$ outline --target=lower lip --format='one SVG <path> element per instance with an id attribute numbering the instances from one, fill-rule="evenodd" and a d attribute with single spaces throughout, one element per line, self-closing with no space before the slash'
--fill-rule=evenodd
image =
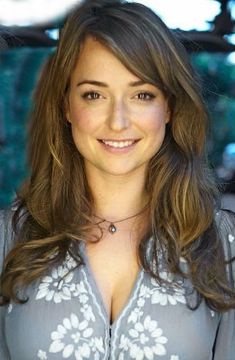
<path id="1" fill-rule="evenodd" d="M 139 140 L 130 145 L 122 148 L 114 147 L 107 145 L 101 141 L 99 141 L 99 142 L 105 150 L 109 152 L 109 153 L 118 154 L 122 154 L 127 153 L 134 149 L 134 147 L 138 144 L 137 143 Z"/>

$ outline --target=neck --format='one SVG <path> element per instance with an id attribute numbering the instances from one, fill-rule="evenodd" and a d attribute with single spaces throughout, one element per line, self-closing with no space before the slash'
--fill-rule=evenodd
<path id="1" fill-rule="evenodd" d="M 87 172 L 87 178 L 90 189 L 92 189 L 92 193 L 95 205 L 94 214 L 106 220 L 115 222 L 136 214 L 142 210 L 145 207 L 149 200 L 144 188 L 145 184 L 145 177 L 139 173 L 131 174 L 127 176 L 107 174 L 100 174 L 99 171 L 95 171 L 92 168 L 92 174 L 89 174 L 89 169 Z M 133 221 L 136 219 L 129 219 Z"/>

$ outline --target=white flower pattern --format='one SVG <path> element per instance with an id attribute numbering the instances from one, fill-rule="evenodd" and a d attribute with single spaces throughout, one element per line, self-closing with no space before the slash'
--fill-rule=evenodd
<path id="1" fill-rule="evenodd" d="M 60 303 L 64 300 L 71 300 L 72 297 L 81 296 L 80 293 L 87 293 L 83 283 L 77 284 L 72 282 L 74 275 L 73 268 L 76 268 L 76 263 L 71 256 L 68 255 L 62 265 L 52 269 L 50 276 L 48 275 L 42 278 L 41 282 L 39 285 L 38 291 L 36 295 L 36 300 L 39 300 L 43 298 L 47 301 L 53 301 L 56 303 Z"/>
<path id="2" fill-rule="evenodd" d="M 89 303 L 89 290 L 85 285 L 84 281 L 75 282 L 73 268 L 77 265 L 72 258 L 68 256 L 63 264 L 52 270 L 51 274 L 44 277 L 41 282 L 36 296 L 36 300 L 44 299 L 56 303 L 60 303 L 64 300 L 71 300 L 72 297 L 76 297 L 79 301 L 80 305 L 80 316 L 74 313 L 64 319 L 51 334 L 51 342 L 47 351 L 52 354 L 60 353 L 62 358 L 72 358 L 78 360 L 93 358 L 98 360 L 102 358 L 101 354 L 105 353 L 104 343 L 102 337 L 95 336 L 92 324 L 97 320 Z M 157 321 L 144 312 L 144 308 L 146 301 L 162 306 L 171 305 L 175 305 L 178 303 L 185 304 L 185 296 L 184 289 L 181 281 L 175 282 L 172 275 L 163 270 L 160 273 L 161 279 L 168 281 L 161 286 L 152 278 L 147 285 L 143 283 L 141 284 L 135 306 L 128 316 L 127 323 L 132 324 L 131 328 L 127 331 L 127 335 L 121 334 L 119 345 L 120 352 L 118 360 L 125 359 L 124 353 L 128 355 L 131 359 L 141 360 L 146 359 L 154 359 L 155 356 L 164 356 L 166 353 L 166 345 L 168 341 Z M 39 349 L 38 358 L 42 360 L 47 359 L 47 353 Z M 172 355 L 170 360 L 177 360 L 176 355 Z"/>
<path id="3" fill-rule="evenodd" d="M 166 360 L 177 360 L 193 358 L 198 359 L 197 347 L 192 355 L 190 345 L 187 354 L 183 354 L 182 343 L 178 343 L 177 332 L 173 340 L 169 327 L 169 319 L 172 313 L 177 313 L 175 320 L 185 321 L 182 328 L 187 330 L 187 325 L 200 332 L 200 336 L 204 338 L 203 324 L 209 324 L 216 330 L 220 321 L 220 316 L 202 303 L 202 311 L 197 315 L 190 313 L 197 320 L 197 324 L 203 325 L 195 329 L 193 322 L 188 323 L 184 311 L 191 311 L 185 308 L 186 296 L 184 288 L 188 286 L 187 281 L 183 282 L 165 271 L 164 264 L 160 268 L 160 276 L 169 282 L 160 285 L 145 272 L 133 291 L 132 297 L 124 308 L 114 326 L 109 328 L 107 316 L 102 308 L 101 300 L 92 286 L 91 275 L 85 266 L 82 270 L 73 268 L 78 264 L 68 255 L 64 262 L 59 266 L 55 268 L 46 276 L 42 278 L 40 284 L 36 283 L 36 297 L 29 294 L 29 301 L 23 305 L 9 303 L 6 309 L 6 323 L 11 332 L 19 337 L 13 336 L 8 338 L 14 341 L 23 334 L 23 345 L 26 350 L 28 338 L 31 334 L 31 323 L 37 335 L 36 341 L 31 341 L 29 349 L 29 357 L 33 359 L 46 360 L 66 359 L 73 360 L 125 360 L 129 359 L 144 360 L 152 360 L 160 358 Z M 19 331 L 20 326 L 14 326 L 18 315 L 19 307 L 25 321 L 24 331 Z M 233 251 L 235 243 L 235 233 L 226 233 L 226 240 Z M 188 265 L 184 259 L 179 259 L 183 265 Z M 208 353 L 212 351 L 207 343 Z M 47 314 L 52 316 L 47 322 Z"/>
<path id="4" fill-rule="evenodd" d="M 105 339 L 104 335 L 100 336 L 95 331 L 94 323 L 98 320 L 94 311 L 93 304 L 90 300 L 92 296 L 91 289 L 85 281 L 85 277 L 76 282 L 73 269 L 76 265 L 72 258 L 67 257 L 66 261 L 62 265 L 57 268 L 53 269 L 50 275 L 44 277 L 39 285 L 38 291 L 36 297 L 37 300 L 44 299 L 49 302 L 60 303 L 65 300 L 77 299 L 79 303 L 79 313 L 72 312 L 69 316 L 63 318 L 55 327 L 51 333 L 47 351 L 39 350 L 37 355 L 39 360 L 47 360 L 48 355 L 59 354 L 60 358 L 67 359 L 85 360 L 88 359 L 100 360 L 105 358 L 108 344 Z M 172 274 L 164 270 L 162 265 L 160 273 L 160 277 L 164 280 L 162 284 L 158 284 L 154 279 L 149 277 L 147 281 L 140 281 L 138 291 L 135 295 L 135 303 L 125 320 L 128 325 L 125 333 L 119 335 L 119 341 L 112 350 L 118 353 L 115 359 L 122 360 L 130 359 L 141 360 L 153 360 L 157 357 L 162 357 L 171 360 L 180 360 L 179 355 L 170 355 L 167 348 L 168 340 L 167 336 L 161 323 L 146 312 L 150 304 L 162 306 L 175 306 L 178 304 L 186 305 L 186 295 L 183 281 L 175 278 Z M 101 299 L 96 299 L 97 303 Z"/>
<path id="5" fill-rule="evenodd" d="M 229 234 L 228 236 L 228 240 L 230 243 L 234 243 L 233 242 L 235 239 L 235 237 L 231 234 Z"/>
<path id="6" fill-rule="evenodd" d="M 48 359 L 47 356 L 46 352 L 40 349 L 37 354 L 38 359 L 43 360 L 47 360 Z"/>
<path id="7" fill-rule="evenodd" d="M 51 338 L 52 341 L 49 348 L 49 353 L 57 353 L 61 352 L 62 358 L 70 358 L 73 354 L 77 360 L 89 359 L 91 354 L 95 355 L 98 360 L 100 354 L 104 354 L 104 346 L 102 337 L 99 338 L 95 337 L 90 338 L 93 334 L 93 328 L 90 326 L 88 321 L 83 319 L 81 321 L 76 314 L 72 313 L 69 318 L 64 318 L 61 324 L 58 325 L 56 331 L 52 331 Z"/>
<path id="8" fill-rule="evenodd" d="M 149 283 L 144 283 L 140 284 L 139 294 L 138 295 L 135 308 L 131 311 L 129 317 L 128 315 L 127 323 L 132 325 L 128 332 L 128 336 L 123 334 L 120 339 L 119 346 L 120 352 L 118 360 L 126 359 L 125 358 L 124 354 L 128 353 L 129 357 L 137 360 L 148 359 L 152 360 L 157 356 L 163 356 L 167 354 L 166 346 L 168 339 L 163 333 L 163 331 L 156 320 L 151 318 L 144 310 L 146 302 L 147 301 L 154 305 L 154 304 L 158 304 L 161 306 L 181 304 L 186 304 L 185 291 L 182 280 L 176 280 L 173 275 L 163 270 L 160 273 L 160 277 L 167 282 L 163 282 L 160 286 L 154 279 L 150 279 Z M 172 355 L 171 360 L 178 360 L 177 355 Z"/>
<path id="9" fill-rule="evenodd" d="M 169 305 L 175 305 L 178 303 L 186 304 L 185 290 L 182 280 L 174 281 L 174 276 L 166 271 L 160 272 L 160 277 L 168 282 L 166 282 L 160 285 L 157 283 L 155 279 L 151 279 L 151 288 L 143 284 L 140 289 L 140 298 L 138 301 L 138 306 L 144 306 L 144 298 L 151 298 L 151 304 L 159 304 L 163 306 Z"/>
<path id="10" fill-rule="evenodd" d="M 119 348 L 124 351 L 129 351 L 129 355 L 131 359 L 142 360 L 146 358 L 149 359 L 154 359 L 154 355 L 162 356 L 166 354 L 166 349 L 164 345 L 168 342 L 167 338 L 163 335 L 163 331 L 158 325 L 157 321 L 151 319 L 149 315 L 143 319 L 143 322 L 135 322 L 134 327 L 129 330 L 129 337 L 122 335 L 120 341 Z"/>
<path id="11" fill-rule="evenodd" d="M 9 303 L 7 311 L 8 311 L 8 313 L 9 315 L 12 311 L 13 307 L 12 303 Z"/>
<path id="12" fill-rule="evenodd" d="M 210 311 L 211 317 L 215 317 L 215 311 L 211 310 Z"/>
<path id="13" fill-rule="evenodd" d="M 158 304 L 158 303 L 163 306 L 165 306 L 169 303 L 171 305 L 175 305 L 178 303 L 186 304 L 185 291 L 182 281 L 180 281 L 174 282 L 174 276 L 164 271 L 163 270 L 160 274 L 160 275 L 162 279 L 168 281 L 168 283 L 164 283 L 160 286 L 156 281 L 155 279 L 151 279 L 151 284 L 152 284 L 154 288 L 152 289 L 151 296 L 151 303 L 154 304 Z"/>

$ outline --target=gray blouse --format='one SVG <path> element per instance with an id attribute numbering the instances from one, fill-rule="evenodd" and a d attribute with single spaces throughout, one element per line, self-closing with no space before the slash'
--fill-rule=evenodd
<path id="1" fill-rule="evenodd" d="M 0 360 L 59 360 L 64 359 L 75 360 L 128 360 L 132 359 L 143 360 L 161 359 L 166 360 L 235 360 L 235 311 L 232 310 L 222 314 L 209 309 L 203 300 L 197 310 L 190 310 L 186 305 L 186 298 L 190 287 L 190 283 L 169 273 L 160 258 L 160 273 L 162 278 L 168 279 L 168 285 L 159 286 L 144 270 L 140 269 L 130 295 L 124 307 L 116 320 L 110 325 L 109 318 L 93 275 L 87 258 L 85 245 L 81 243 L 81 249 L 85 264 L 75 269 L 76 263 L 68 254 L 64 262 L 42 278 L 31 285 L 27 290 L 28 302 L 23 305 L 12 303 L 6 306 L 0 307 Z M 226 257 L 235 256 L 235 232 L 234 223 L 228 213 L 222 211 L 216 215 L 223 238 Z M 8 214 L 0 211 L 0 269 L 4 258 L 12 246 L 11 241 L 13 237 Z M 235 277 L 235 267 L 228 269 L 228 275 Z M 187 262 L 182 257 L 181 262 L 182 269 L 187 269 Z"/>

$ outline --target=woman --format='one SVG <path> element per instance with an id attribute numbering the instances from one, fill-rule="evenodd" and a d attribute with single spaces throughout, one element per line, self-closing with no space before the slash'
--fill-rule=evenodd
<path id="1" fill-rule="evenodd" d="M 30 139 L 30 177 L 20 192 L 14 210 L 2 214 L 1 242 L 3 269 L 1 279 L 2 304 L 1 308 L 1 359 L 21 360 L 44 359 L 107 359 L 234 360 L 235 323 L 234 260 L 235 248 L 234 215 L 220 210 L 216 204 L 217 191 L 205 161 L 205 138 L 207 126 L 207 115 L 196 79 L 182 46 L 157 16 L 143 5 L 118 1 L 86 1 L 73 11 L 62 32 L 58 48 L 43 70 L 35 94 Z"/>

